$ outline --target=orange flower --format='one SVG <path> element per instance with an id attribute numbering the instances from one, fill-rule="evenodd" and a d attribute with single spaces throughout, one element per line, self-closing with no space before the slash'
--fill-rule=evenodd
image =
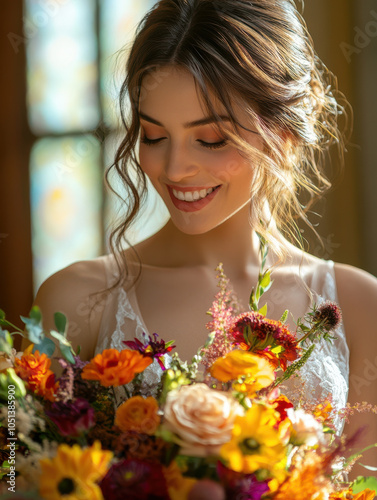
<path id="1" fill-rule="evenodd" d="M 160 417 L 158 414 L 158 402 L 152 397 L 144 398 L 140 396 L 135 396 L 121 404 L 117 410 L 115 418 L 115 423 L 123 432 L 134 431 L 150 435 L 153 435 L 157 429 L 160 423 Z"/>
<path id="2" fill-rule="evenodd" d="M 289 478 L 282 484 L 273 500 L 300 500 L 305 499 L 328 500 L 331 489 L 331 485 L 329 479 L 324 476 L 324 458 L 315 453 L 310 453 L 303 458 L 299 456 L 293 460 L 294 467 L 290 474 Z"/>
<path id="3" fill-rule="evenodd" d="M 135 375 L 143 371 L 152 363 L 152 359 L 145 357 L 137 351 L 127 349 L 120 351 L 113 349 L 105 349 L 102 353 L 98 354 L 84 367 L 81 375 L 83 379 L 90 380 L 98 380 L 104 387 L 124 385 L 132 381 Z"/>
<path id="4" fill-rule="evenodd" d="M 50 370 L 51 360 L 45 353 L 40 354 L 38 350 L 33 354 L 32 350 L 35 345 L 31 344 L 25 350 L 20 359 L 15 358 L 15 372 L 21 379 L 25 381 L 29 390 L 53 402 L 59 385 L 55 380 L 55 374 Z"/>
<path id="5" fill-rule="evenodd" d="M 243 383 L 235 384 L 235 389 L 247 393 L 251 396 L 261 389 L 270 385 L 274 380 L 274 372 L 272 367 L 264 358 L 243 350 L 235 350 L 222 357 L 217 359 L 210 368 L 211 375 L 222 382 L 228 382 L 232 380 L 236 380 L 241 377 L 245 377 Z"/>
<path id="6" fill-rule="evenodd" d="M 372 500 L 375 498 L 375 494 L 376 494 L 375 490 L 366 489 L 364 490 L 353 497 L 353 500 Z"/>
<path id="7" fill-rule="evenodd" d="M 328 400 L 327 400 L 322 403 L 318 404 L 315 408 L 313 412 L 314 417 L 319 421 L 321 422 L 325 422 L 329 420 L 331 416 L 332 410 L 333 412 L 333 407 L 330 401 Z"/>
<path id="8" fill-rule="evenodd" d="M 331 500 L 348 500 L 353 499 L 353 495 L 351 490 L 347 489 L 347 490 L 338 491 L 331 494 L 329 498 Z"/>

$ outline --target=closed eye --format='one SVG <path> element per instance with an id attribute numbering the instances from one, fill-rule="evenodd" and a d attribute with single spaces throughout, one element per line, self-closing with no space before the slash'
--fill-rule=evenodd
<path id="1" fill-rule="evenodd" d="M 220 141 L 213 143 L 209 143 L 198 139 L 197 142 L 198 142 L 204 147 L 208 149 L 218 149 L 226 146 L 228 142 L 228 140 L 224 139 Z M 161 141 L 165 139 L 165 137 L 163 137 L 155 139 L 149 139 L 147 136 L 143 135 L 145 136 L 141 138 L 141 142 L 147 146 L 151 146 L 159 144 Z"/>
<path id="2" fill-rule="evenodd" d="M 228 140 L 224 139 L 222 140 L 214 143 L 210 143 L 200 140 L 197 141 L 204 147 L 210 149 L 218 149 L 226 146 L 228 142 Z"/>
<path id="3" fill-rule="evenodd" d="M 141 138 L 141 142 L 149 146 L 155 145 L 159 143 L 164 139 L 165 139 L 164 137 L 156 139 L 149 139 L 149 138 L 145 136 Z"/>

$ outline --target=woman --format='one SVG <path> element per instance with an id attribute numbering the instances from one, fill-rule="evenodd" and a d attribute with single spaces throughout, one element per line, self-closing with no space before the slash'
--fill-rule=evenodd
<path id="1" fill-rule="evenodd" d="M 296 10 L 293 0 L 161 0 L 140 24 L 127 64 L 127 77 L 122 88 L 121 101 L 126 134 L 116 156 L 115 167 L 129 191 L 127 218 L 113 234 L 113 255 L 74 264 L 51 277 L 40 288 L 35 303 L 41 307 L 48 327 L 56 310 L 64 311 L 70 322 L 69 336 L 74 346 L 81 345 L 81 355 L 85 360 L 109 346 L 122 348 L 122 339 L 131 339 L 143 331 L 156 332 L 166 340 L 174 339 L 181 357 L 188 360 L 206 340 L 205 313 L 216 292 L 215 267 L 221 262 L 241 302 L 246 307 L 251 288 L 256 282 L 260 265 L 258 230 L 270 243 L 269 265 L 274 267 L 274 285 L 266 295 L 270 317 L 278 319 L 287 307 L 294 318 L 303 317 L 314 299 L 337 299 L 343 311 L 344 327 L 337 332 L 339 339 L 336 347 L 320 349 L 306 371 L 305 390 L 323 394 L 333 388 L 338 406 L 345 405 L 348 387 L 348 347 L 351 351 L 349 401 L 377 402 L 373 382 L 377 377 L 375 351 L 377 280 L 367 273 L 349 266 L 320 260 L 287 242 L 286 235 L 295 234 L 295 219 L 305 215 L 313 200 L 329 186 L 320 169 L 323 155 L 334 142 L 342 152 L 342 138 L 336 122 L 341 109 L 335 99 L 326 70 L 315 55 L 303 21 Z M 170 211 L 170 220 L 157 234 L 124 252 L 120 246 L 145 197 L 147 176 Z M 365 415 L 353 425 L 370 424 L 368 443 L 377 442 L 376 416 Z M 132 179 L 131 167 L 137 170 L 137 186 Z M 155 375 L 152 369 L 149 382 L 153 385 Z"/>

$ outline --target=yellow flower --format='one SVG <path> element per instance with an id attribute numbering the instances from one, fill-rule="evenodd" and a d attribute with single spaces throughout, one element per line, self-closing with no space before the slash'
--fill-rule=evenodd
<path id="1" fill-rule="evenodd" d="M 168 489 L 169 496 L 171 500 L 187 500 L 188 495 L 192 488 L 196 483 L 197 479 L 182 476 L 182 473 L 177 463 L 174 461 L 166 468 L 164 468 L 164 474 L 166 481 Z"/>
<path id="2" fill-rule="evenodd" d="M 254 395 L 256 391 L 268 386 L 273 382 L 275 377 L 273 368 L 269 362 L 264 358 L 243 350 L 235 350 L 230 352 L 225 356 L 217 359 L 210 368 L 211 375 L 222 382 L 228 382 L 232 380 L 236 380 L 241 377 L 245 377 L 244 383 L 236 383 L 234 386 L 235 389 L 242 392 L 247 392 L 250 396 Z"/>
<path id="3" fill-rule="evenodd" d="M 119 351 L 115 349 L 105 349 L 102 353 L 98 354 L 84 367 L 81 375 L 83 379 L 90 380 L 99 380 L 102 385 L 106 387 L 113 386 L 118 386 L 127 384 L 132 381 L 136 374 L 141 372 L 152 363 L 152 359 L 145 357 L 137 351 L 126 349 Z"/>
<path id="4" fill-rule="evenodd" d="M 41 470 L 42 472 L 40 481 L 39 492 L 42 497 L 51 500 L 102 500 L 103 496 L 99 486 L 95 483 L 104 477 L 109 467 L 109 463 L 113 456 L 112 452 L 101 449 L 101 445 L 98 440 L 91 448 L 82 449 L 77 443 L 71 447 L 65 444 L 59 445 L 56 456 L 51 459 L 44 459 L 40 460 Z"/>
<path id="5" fill-rule="evenodd" d="M 158 402 L 152 397 L 144 398 L 140 396 L 135 396 L 121 404 L 116 413 L 115 420 L 115 424 L 123 431 L 134 431 L 150 435 L 153 435 L 158 427 L 160 422 L 160 417 L 158 414 Z"/>
<path id="6" fill-rule="evenodd" d="M 275 429 L 279 417 L 273 409 L 260 404 L 253 404 L 244 416 L 237 417 L 234 424 L 231 440 L 222 446 L 220 453 L 221 457 L 227 462 L 228 467 L 235 471 L 248 474 L 260 469 L 268 470 L 272 476 L 279 476 L 284 475 L 283 471 L 286 458 L 286 448 L 284 444 L 285 422 L 283 422 Z"/>

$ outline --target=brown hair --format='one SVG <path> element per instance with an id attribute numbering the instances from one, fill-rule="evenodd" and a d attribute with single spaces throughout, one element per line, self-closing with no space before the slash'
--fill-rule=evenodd
<path id="1" fill-rule="evenodd" d="M 125 219 L 111 234 L 111 249 L 119 253 L 128 228 L 138 213 L 147 191 L 145 175 L 141 168 L 135 151 L 139 137 L 140 124 L 138 112 L 143 78 L 148 74 L 167 65 L 174 65 L 189 71 L 193 76 L 210 114 L 217 116 L 212 100 L 213 96 L 222 103 L 231 119 L 232 131 L 226 135 L 246 157 L 259 160 L 255 182 L 251 188 L 251 215 L 253 227 L 259 232 L 278 250 L 281 243 L 270 229 L 272 219 L 280 231 L 297 239 L 296 220 L 301 217 L 311 226 L 306 215 L 314 200 L 331 186 L 321 170 L 329 146 L 336 143 L 343 152 L 343 140 L 338 125 L 338 116 L 344 111 L 335 98 L 336 81 L 316 55 L 304 21 L 292 0 L 160 0 L 146 15 L 139 25 L 127 62 L 127 75 L 120 92 L 121 117 L 126 133 L 117 153 L 113 165 L 127 189 L 127 213 Z M 238 122 L 233 109 L 236 103 L 249 113 L 250 125 L 258 130 L 265 143 L 265 151 L 261 153 L 241 139 L 239 131 L 249 126 Z M 133 167 L 138 179 L 135 185 L 130 173 Z"/>

